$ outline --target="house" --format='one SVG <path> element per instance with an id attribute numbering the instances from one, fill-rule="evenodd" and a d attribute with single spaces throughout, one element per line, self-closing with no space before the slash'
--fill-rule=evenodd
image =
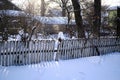
<path id="1" fill-rule="evenodd" d="M 5 31 L 6 32 L 8 32 L 6 33 L 11 35 L 12 34 L 18 34 L 18 30 L 22 29 L 21 28 L 25 29 L 25 31 L 30 32 L 30 30 L 31 29 L 33 28 L 29 26 L 33 26 L 34 24 L 32 23 L 36 21 L 32 19 L 29 14 L 26 13 L 19 8 L 14 4 L 12 3 L 8 0 L 0 0 L 0 35 L 3 35 Z M 28 26 L 29 28 L 27 28 Z M 28 29 L 29 29 L 28 31 L 27 29 Z"/>
<path id="2" fill-rule="evenodd" d="M 116 30 L 117 26 L 116 22 L 117 23 L 116 19 L 117 21 L 117 7 L 120 7 L 118 6 L 111 6 L 107 8 L 107 16 L 108 14 L 107 19 L 107 26 L 102 29 L 101 32 L 102 33 L 104 34 L 101 34 L 105 36 L 106 35 L 112 35 L 112 36 L 116 35 Z"/>
<path id="3" fill-rule="evenodd" d="M 66 17 L 44 17 L 32 15 L 24 12 L 12 3 L 10 1 L 6 0 L 0 0 L 0 18 L 2 22 L 0 24 L 0 33 L 2 34 L 7 31 L 7 33 L 11 35 L 12 34 L 18 34 L 18 30 L 22 29 L 21 28 L 25 30 L 25 32 L 30 33 L 32 33 L 32 28 L 35 26 L 37 26 L 35 31 L 34 33 L 52 34 L 53 34 L 57 33 L 61 31 L 65 33 L 72 33 L 75 29 L 76 31 L 76 27 L 75 20 L 70 20 L 69 24 L 69 28 L 68 25 L 68 18 Z"/>
<path id="4" fill-rule="evenodd" d="M 43 31 L 47 34 L 55 34 L 60 32 L 61 31 L 65 33 L 67 33 L 71 30 L 69 29 L 72 29 L 72 31 L 76 30 L 76 25 L 75 20 L 70 20 L 69 25 L 68 22 L 68 18 L 66 17 L 48 17 L 36 16 L 33 18 L 41 22 L 42 24 L 42 26 L 40 26 L 41 29 L 38 30 L 41 30 L 42 29 L 42 31 Z"/>
<path id="5" fill-rule="evenodd" d="M 107 9 L 108 13 L 109 26 L 113 27 L 115 25 L 114 22 L 114 21 L 117 16 L 117 7 L 120 7 L 118 6 L 112 6 Z"/>
<path id="6" fill-rule="evenodd" d="M 8 26 L 12 27 L 9 25 L 9 21 L 11 20 L 11 17 L 12 19 L 14 14 L 15 16 L 17 11 L 22 11 L 20 9 L 8 0 L 0 0 L 0 35 L 4 33 L 6 28 L 8 27 L 6 26 Z M 14 10 L 15 12 L 16 13 L 13 12 Z"/>

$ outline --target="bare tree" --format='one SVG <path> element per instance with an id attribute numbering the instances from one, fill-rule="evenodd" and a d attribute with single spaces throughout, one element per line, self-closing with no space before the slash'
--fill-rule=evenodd
<path id="1" fill-rule="evenodd" d="M 52 0 L 55 2 L 59 4 L 62 10 L 62 16 L 65 17 L 71 16 L 68 14 L 70 14 L 72 7 L 71 9 L 72 5 L 70 1 L 71 0 Z"/>
<path id="2" fill-rule="evenodd" d="M 117 7 L 117 36 L 120 37 L 120 7 Z"/>
<path id="3" fill-rule="evenodd" d="M 70 0 L 61 0 L 62 4 L 61 3 L 62 12 L 62 16 L 65 16 L 63 17 L 67 16 L 68 20 L 66 21 L 68 21 L 67 26 L 68 32 L 70 35 L 70 37 L 74 36 L 76 34 L 74 32 L 76 31 L 72 31 L 74 30 L 70 27 L 70 21 L 72 17 L 71 14 L 75 11 L 72 10 L 73 8 L 71 3 Z"/>
<path id="4" fill-rule="evenodd" d="M 66 10 L 68 13 L 68 5 L 67 5 L 69 1 L 70 0 L 61 0 L 62 4 L 61 3 L 62 12 L 62 16 L 66 16 Z"/>
<path id="5" fill-rule="evenodd" d="M 95 15 L 94 10 L 94 2 L 93 1 L 81 0 L 80 2 L 82 10 L 83 23 L 85 30 L 89 35 L 87 36 L 91 37 L 93 36 L 90 36 L 94 34 L 93 29 L 94 24 L 93 23 L 95 20 L 94 16 L 95 18 L 94 13 Z M 103 5 L 102 7 L 101 5 L 101 27 L 100 25 L 101 29 L 105 29 L 105 28 L 108 24 L 108 18 L 106 14 L 107 14 L 107 10 L 108 6 L 107 5 Z"/>
<path id="6" fill-rule="evenodd" d="M 41 16 L 45 16 L 45 10 L 46 12 L 45 5 L 45 1 L 43 0 L 41 0 Z"/>
<path id="7" fill-rule="evenodd" d="M 95 37 L 99 37 L 100 36 L 100 32 L 101 20 L 101 0 L 94 0 L 94 15 L 93 19 L 94 17 L 93 25 L 94 23 L 93 30 L 93 36 Z"/>
<path id="8" fill-rule="evenodd" d="M 38 26 L 39 28 L 41 24 L 42 25 L 41 23 L 34 18 L 36 14 L 36 10 L 35 12 L 37 6 L 35 6 L 35 1 L 31 2 L 28 0 L 28 2 L 26 6 L 24 7 L 26 7 L 24 11 L 25 11 L 25 13 L 23 17 L 20 17 L 20 24 L 25 33 L 24 33 L 22 37 L 26 40 L 29 40 L 30 41 L 32 37 L 32 35 L 36 35 L 36 39 L 37 38 Z M 28 36 L 25 34 L 28 33 Z M 23 3 L 23 5 L 24 5 L 24 4 Z M 36 31 L 36 29 L 37 29 L 37 30 Z"/>
<path id="9" fill-rule="evenodd" d="M 77 26 L 78 38 L 85 38 L 85 34 L 84 30 L 82 17 L 81 14 L 81 8 L 79 2 L 79 0 L 71 0 L 73 5 L 75 17 L 76 24 Z"/>

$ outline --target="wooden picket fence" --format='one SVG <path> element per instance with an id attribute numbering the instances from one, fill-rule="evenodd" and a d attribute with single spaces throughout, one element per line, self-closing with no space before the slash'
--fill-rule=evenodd
<path id="1" fill-rule="evenodd" d="M 56 45 L 56 41 L 54 40 L 46 40 L 28 41 L 24 42 L 20 41 L 1 41 L 0 44 L 0 65 L 5 66 L 21 65 L 25 65 L 34 64 L 46 61 L 63 60 L 78 58 L 84 57 L 95 56 L 102 55 L 107 53 L 116 52 L 120 52 L 120 38 L 95 38 L 93 39 L 78 39 L 62 40 L 63 41 L 58 44 L 57 42 L 57 48 Z"/>

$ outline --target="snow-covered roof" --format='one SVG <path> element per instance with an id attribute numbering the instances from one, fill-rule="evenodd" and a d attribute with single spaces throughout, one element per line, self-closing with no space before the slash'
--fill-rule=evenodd
<path id="1" fill-rule="evenodd" d="M 46 17 L 38 16 L 34 16 L 33 19 L 35 19 L 39 21 L 44 24 L 66 24 L 67 26 L 68 22 L 68 18 L 66 17 Z M 24 11 L 10 10 L 0 10 L 0 14 L 2 15 L 13 16 L 27 16 L 27 13 L 23 12 Z M 75 20 L 70 20 L 70 24 L 75 24 Z M 29 15 L 30 15 L 30 14 L 29 13 Z"/>
<path id="2" fill-rule="evenodd" d="M 21 11 L 13 10 L 0 10 L 0 15 L 4 15 L 11 16 L 20 16 L 25 15 L 25 12 Z"/>
<path id="3" fill-rule="evenodd" d="M 66 17 L 47 17 L 35 16 L 34 18 L 43 23 L 44 24 L 68 24 L 68 18 Z M 70 20 L 70 24 L 75 24 L 75 20 Z"/>
<path id="4" fill-rule="evenodd" d="M 112 6 L 108 7 L 107 11 L 108 10 L 117 10 L 117 7 L 120 7 L 120 5 L 118 6 Z"/>

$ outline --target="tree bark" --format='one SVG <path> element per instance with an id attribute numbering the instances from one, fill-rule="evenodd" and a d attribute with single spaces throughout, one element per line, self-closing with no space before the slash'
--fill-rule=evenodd
<path id="1" fill-rule="evenodd" d="M 85 34 L 83 24 L 81 13 L 81 8 L 79 2 L 79 0 L 70 0 L 72 1 L 73 9 L 74 7 L 75 20 L 77 26 L 78 38 L 85 38 Z"/>
<path id="2" fill-rule="evenodd" d="M 120 39 L 120 7 L 117 7 L 117 37 L 119 37 Z"/>
<path id="3" fill-rule="evenodd" d="M 62 16 L 65 17 L 67 15 L 66 12 L 68 8 L 67 9 L 67 4 L 69 0 L 61 0 L 62 4 L 61 8 L 62 6 Z"/>
<path id="4" fill-rule="evenodd" d="M 45 16 L 45 1 L 43 0 L 41 0 L 41 16 Z"/>
<path id="5" fill-rule="evenodd" d="M 94 10 L 93 23 L 93 36 L 95 37 L 99 37 L 100 36 L 100 32 L 101 20 L 101 0 L 94 0 Z"/>
<path id="6" fill-rule="evenodd" d="M 66 16 L 66 12 L 65 5 L 64 3 L 62 6 L 62 16 L 65 17 Z"/>

